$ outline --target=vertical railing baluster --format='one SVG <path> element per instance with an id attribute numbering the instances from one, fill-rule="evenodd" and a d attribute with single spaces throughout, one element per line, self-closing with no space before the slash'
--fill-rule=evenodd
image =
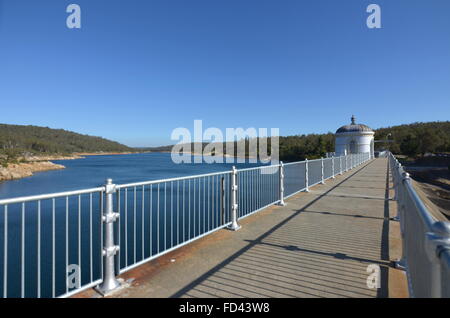
<path id="1" fill-rule="evenodd" d="M 5 205 L 4 208 L 4 253 L 3 261 L 4 259 L 3 266 L 3 298 L 7 298 L 8 293 L 7 292 L 8 283 L 7 285 L 8 279 L 8 205 Z"/>
<path id="2" fill-rule="evenodd" d="M 65 214 L 65 222 L 66 220 L 65 233 L 66 237 L 65 238 L 65 266 L 65 270 L 66 280 L 65 278 L 66 294 L 68 291 L 68 276 L 69 254 L 69 222 L 68 218 L 69 212 L 69 206 L 68 202 L 69 200 L 67 195 L 66 198 L 66 202 L 65 200 L 66 205 Z"/>
<path id="3" fill-rule="evenodd" d="M 182 203 L 183 209 L 183 241 L 187 240 L 186 239 L 185 232 L 185 221 L 186 215 L 185 210 L 185 180 L 183 180 L 183 199 Z"/>
<path id="4" fill-rule="evenodd" d="M 203 177 L 203 232 L 205 233 L 207 231 L 206 224 L 206 212 L 205 208 L 206 204 L 206 181 L 207 177 Z"/>
<path id="5" fill-rule="evenodd" d="M 179 243 L 179 236 L 181 228 L 180 229 L 179 214 L 179 192 L 180 184 L 178 179 L 177 181 L 177 246 Z"/>
<path id="6" fill-rule="evenodd" d="M 81 195 L 78 195 L 78 238 L 78 264 L 80 271 L 82 267 L 81 264 Z M 81 271 L 79 274 L 79 280 L 80 278 L 79 284 L 77 287 L 78 289 L 81 285 Z"/>
<path id="7" fill-rule="evenodd" d="M 211 178 L 212 177 L 208 176 L 207 195 L 208 193 L 207 208 L 207 214 L 208 232 L 211 228 L 211 209 L 210 211 L 211 201 L 210 191 L 211 185 Z"/>
<path id="8" fill-rule="evenodd" d="M 191 217 L 191 190 L 190 190 L 191 188 L 190 183 L 191 185 L 191 181 L 189 178 L 188 183 L 188 237 L 187 239 L 189 240 L 191 236 L 191 225 L 190 221 Z"/>
<path id="9" fill-rule="evenodd" d="M 170 185 L 171 191 L 170 199 L 171 203 L 170 214 L 171 221 L 171 225 L 170 238 L 171 238 L 170 247 L 173 247 L 173 238 L 174 234 L 173 230 L 174 226 L 174 219 L 173 202 L 173 181 L 171 181 L 171 187 Z"/>
<path id="10" fill-rule="evenodd" d="M 215 202 L 214 198 L 215 194 L 214 189 L 215 188 L 214 185 L 215 179 L 214 181 L 214 176 L 212 176 L 211 185 L 211 204 L 212 216 L 211 214 L 212 221 L 211 219 L 212 225 L 212 229 L 216 228 L 215 227 Z"/>
<path id="11" fill-rule="evenodd" d="M 38 200 L 37 222 L 37 298 L 41 298 L 41 202 L 42 201 Z"/>
<path id="12" fill-rule="evenodd" d="M 89 196 L 89 234 L 90 232 L 89 239 L 89 250 L 90 256 L 89 260 L 90 268 L 90 282 L 93 282 L 93 237 L 92 214 L 92 193 L 90 193 Z M 120 245 L 120 235 L 119 237 L 119 247 Z"/>
<path id="13" fill-rule="evenodd" d="M 159 219 L 160 209 L 160 185 L 158 182 L 157 193 L 157 213 L 156 217 L 157 227 L 157 254 L 159 253 L 160 247 L 160 229 L 159 231 L 160 225 Z"/>
<path id="14" fill-rule="evenodd" d="M 287 205 L 286 204 L 284 201 L 284 166 L 282 161 L 280 161 L 279 168 L 279 201 L 278 205 L 283 206 Z"/>
<path id="15" fill-rule="evenodd" d="M 55 270 L 56 262 L 56 252 L 55 248 L 56 244 L 56 236 L 55 232 L 56 228 L 55 223 L 56 222 L 55 217 L 55 198 L 52 198 L 52 297 L 55 298 L 56 294 L 56 285 L 55 278 L 56 278 L 55 274 L 56 268 Z"/>
<path id="16" fill-rule="evenodd" d="M 197 236 L 196 235 L 196 214 L 195 216 L 196 212 L 196 178 L 194 178 L 193 181 L 193 237 Z"/>
<path id="17" fill-rule="evenodd" d="M 25 298 L 25 203 L 22 203 L 21 222 L 21 298 Z"/>
<path id="18" fill-rule="evenodd" d="M 124 235 L 125 245 L 125 265 L 127 268 L 128 264 L 128 188 L 125 188 L 124 199 L 125 217 L 125 231 Z"/>
<path id="19" fill-rule="evenodd" d="M 136 224 L 137 226 L 136 217 L 137 204 L 136 191 L 136 185 L 133 189 L 133 198 L 134 202 L 133 207 L 133 255 L 134 263 L 136 263 L 136 253 L 137 241 L 136 228 L 137 230 Z"/>
<path id="20" fill-rule="evenodd" d="M 167 182 L 165 182 L 164 185 L 164 213 L 163 217 L 164 233 L 164 250 L 168 249 L 167 248 L 167 244 L 166 246 L 167 240 L 167 221 L 166 223 L 167 217 Z"/>
<path id="21" fill-rule="evenodd" d="M 150 226 L 149 224 L 150 230 L 149 234 L 150 238 L 150 256 L 154 255 L 153 254 L 153 205 L 152 184 L 150 184 L 150 189 L 149 187 L 150 195 L 150 212 L 149 210 L 150 218 Z"/>
<path id="22" fill-rule="evenodd" d="M 121 199 L 120 188 L 116 191 L 117 197 L 117 213 L 119 214 L 117 228 L 118 230 L 117 234 L 118 240 L 118 245 L 120 248 L 121 244 Z M 121 268 L 121 250 L 119 250 L 119 254 L 117 258 L 117 264 L 118 272 L 120 272 Z M 91 233 L 91 252 L 92 250 L 92 231 Z M 92 192 L 90 200 L 92 201 Z M 92 270 L 92 261 L 91 263 L 91 272 Z M 91 255 L 91 260 L 92 258 L 92 253 Z M 92 275 L 91 277 L 91 282 L 92 280 Z M 89 212 L 92 213 L 92 212 L 93 211 Z M 92 220 L 92 215 L 91 218 Z"/>
<path id="23" fill-rule="evenodd" d="M 145 226 L 144 228 L 145 222 L 145 216 L 144 212 L 145 206 L 145 187 L 143 184 L 142 188 L 142 192 L 141 215 L 141 255 L 142 261 L 145 257 L 145 235 L 144 237 L 145 231 Z"/>

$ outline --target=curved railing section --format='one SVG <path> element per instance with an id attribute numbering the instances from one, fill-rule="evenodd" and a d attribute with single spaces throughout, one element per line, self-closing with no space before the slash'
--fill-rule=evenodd
<path id="1" fill-rule="evenodd" d="M 400 221 L 403 248 L 402 257 L 396 264 L 400 268 L 406 269 L 408 280 L 409 293 L 411 297 L 450 297 L 450 222 L 439 220 L 429 211 L 417 193 L 408 174 L 392 153 L 387 154 L 395 191 L 395 199 L 397 203 L 397 215 L 395 219 Z"/>

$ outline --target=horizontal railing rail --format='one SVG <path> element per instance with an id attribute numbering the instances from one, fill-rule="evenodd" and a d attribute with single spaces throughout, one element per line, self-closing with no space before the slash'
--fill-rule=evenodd
<path id="1" fill-rule="evenodd" d="M 284 200 L 293 195 L 345 172 L 371 159 L 369 152 L 343 156 L 256 167 L 191 176 L 116 185 L 109 178 L 104 186 L 90 189 L 0 200 L 0 250 L 1 268 L 0 289 L 2 297 L 68 297 L 85 289 L 95 286 L 100 293 L 107 294 L 119 287 L 118 275 L 223 228 L 238 230 L 240 220 L 274 204 L 285 205 Z"/>
<path id="2" fill-rule="evenodd" d="M 394 220 L 400 221 L 400 225 L 402 240 L 402 258 L 396 263 L 399 268 L 405 269 L 407 274 L 410 297 L 450 297 L 450 260 L 449 256 L 450 246 L 450 222 L 443 220 L 438 220 L 427 208 L 419 196 L 412 183 L 409 175 L 393 154 L 388 153 L 389 164 L 395 191 L 395 199 L 397 203 L 397 215 Z"/>

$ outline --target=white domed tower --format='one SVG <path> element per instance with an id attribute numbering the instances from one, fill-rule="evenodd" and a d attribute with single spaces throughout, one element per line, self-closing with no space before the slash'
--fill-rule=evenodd
<path id="1" fill-rule="evenodd" d="M 340 156 L 349 154 L 354 153 L 370 153 L 371 158 L 375 157 L 374 156 L 374 132 L 371 128 L 366 125 L 362 124 L 356 124 L 354 115 L 351 118 L 351 124 L 340 127 L 336 132 L 335 137 L 335 150 L 336 156 Z"/>

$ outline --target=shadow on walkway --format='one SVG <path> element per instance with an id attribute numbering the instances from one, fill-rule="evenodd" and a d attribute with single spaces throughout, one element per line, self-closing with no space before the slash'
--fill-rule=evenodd
<path id="1" fill-rule="evenodd" d="M 389 173 L 378 167 L 386 161 L 373 160 L 330 188 L 322 187 L 323 193 L 306 194 L 309 198 L 317 196 L 305 204 L 305 193 L 292 197 L 288 202 L 288 206 L 279 209 L 276 213 L 286 213 L 287 217 L 275 226 L 254 240 L 249 241 L 247 246 L 228 258 L 176 293 L 171 297 L 355 297 L 387 297 L 389 256 Z M 351 197 L 355 181 L 359 184 L 364 179 L 366 185 L 378 190 L 381 197 L 384 190 L 384 199 L 369 197 L 365 198 L 357 196 Z M 369 274 L 366 270 L 369 264 L 378 264 L 381 269 L 381 288 L 377 290 L 368 288 L 366 282 Z M 339 192 L 346 192 L 350 197 L 335 197 L 332 192 L 341 186 Z M 367 176 L 380 180 L 385 177 L 385 189 L 380 185 L 380 181 L 368 181 Z M 330 211 L 329 207 L 335 205 L 335 199 L 337 206 Z M 342 187 L 345 182 L 348 186 Z"/>

